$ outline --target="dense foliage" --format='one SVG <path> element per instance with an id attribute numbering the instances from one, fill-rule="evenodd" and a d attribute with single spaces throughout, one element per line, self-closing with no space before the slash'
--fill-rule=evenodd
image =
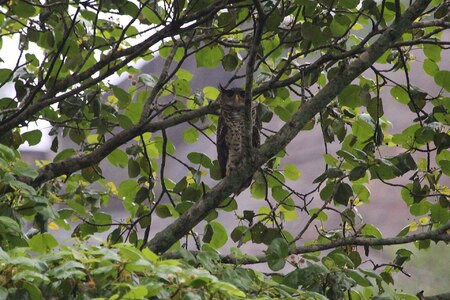
<path id="1" fill-rule="evenodd" d="M 395 0 L 188 0 L 85 0 L 12 0 L 0 2 L 1 54 L 0 95 L 0 298 L 5 299 L 161 299 L 295 298 L 300 299 L 418 299 L 396 290 L 395 273 L 404 272 L 405 263 L 413 259 L 411 248 L 398 248 L 394 261 L 374 262 L 371 256 L 384 246 L 409 243 L 421 250 L 449 241 L 450 219 L 450 71 L 443 61 L 448 58 L 449 2 L 442 0 L 399 1 Z M 218 86 L 191 86 L 201 67 L 227 72 L 225 86 L 240 86 L 246 89 L 246 112 L 250 111 L 251 101 L 258 101 L 266 139 L 258 149 L 249 149 L 238 171 L 221 180 L 215 153 L 189 151 L 186 157 L 180 155 L 166 130 L 176 128 L 186 147 L 201 140 L 213 143 L 217 126 Z M 372 205 L 369 185 L 373 180 L 396 188 L 392 202 L 400 202 L 410 210 L 403 229 L 394 237 L 384 237 L 375 224 L 366 223 L 356 207 Z M 323 162 L 317 162 L 317 179 L 308 183 L 310 192 L 298 191 L 295 183 L 302 177 L 301 166 L 291 162 L 301 151 L 287 155 L 286 146 L 303 131 L 318 128 L 324 142 Z M 43 129 L 26 130 L 31 123 L 50 125 L 52 159 L 26 163 L 18 147 L 25 145 L 32 148 L 45 138 Z M 383 115 L 392 100 L 414 115 L 401 133 L 389 134 L 391 121 Z M 128 177 L 114 183 L 105 179 L 102 169 L 106 161 L 114 169 L 126 169 Z M 433 87 L 426 90 L 414 83 L 412 69 L 427 75 Z M 167 162 L 172 160 L 181 164 L 185 171 L 177 177 L 167 176 Z M 250 188 L 251 197 L 233 194 L 253 173 L 255 179 Z M 119 203 L 128 218 L 114 221 L 108 206 Z M 134 64 L 143 62 L 155 64 L 154 73 L 144 73 Z M 151 225 L 161 219 L 170 219 L 172 224 L 157 231 Z M 58 230 L 66 230 L 73 238 L 62 241 L 54 237 Z M 246 253 L 240 247 L 255 244 L 262 253 Z M 251 264 L 263 264 L 267 274 L 252 269 Z M 242 201 L 253 202 L 254 210 L 241 208 Z M 218 216 L 236 220 L 225 225 Z M 188 60 L 196 63 L 195 69 L 186 69 Z M 339 219 L 339 226 L 327 225 L 327 221 Z M 118 76 L 127 80 L 119 86 Z"/>

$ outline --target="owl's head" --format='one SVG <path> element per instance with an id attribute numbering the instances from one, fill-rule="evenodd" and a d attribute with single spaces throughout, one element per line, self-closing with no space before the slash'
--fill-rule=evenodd
<path id="1" fill-rule="evenodd" d="M 236 108 L 243 108 L 245 105 L 245 92 L 244 90 L 240 88 L 236 88 L 226 89 L 219 85 L 220 94 L 218 99 L 219 99 L 220 106 L 224 106 Z"/>

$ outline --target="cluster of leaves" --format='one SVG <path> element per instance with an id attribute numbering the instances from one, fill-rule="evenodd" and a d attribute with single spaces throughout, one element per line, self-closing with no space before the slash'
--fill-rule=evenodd
<path id="1" fill-rule="evenodd" d="M 16 37 L 18 58 L 14 67 L 0 68 L 0 87 L 10 89 L 0 100 L 0 236 L 1 296 L 16 298 L 26 294 L 33 299 L 54 297 L 167 298 L 299 297 L 368 299 L 373 297 L 414 298 L 393 291 L 393 276 L 411 256 L 410 250 L 400 249 L 392 263 L 384 265 L 380 274 L 363 268 L 361 254 L 346 241 L 358 237 L 366 256 L 382 247 L 369 242 L 384 239 L 376 224 L 366 224 L 356 207 L 371 204 L 369 185 L 374 179 L 395 187 L 412 215 L 398 235 L 399 240 L 421 227 L 425 231 L 449 226 L 450 127 L 450 74 L 440 63 L 449 44 L 441 38 L 449 26 L 449 4 L 444 0 L 416 1 L 414 5 L 424 7 L 402 17 L 408 7 L 401 1 L 347 0 L 215 1 L 211 0 L 173 1 L 58 1 L 16 0 L 0 4 L 0 48 Z M 278 144 L 253 150 L 255 164 L 215 185 L 221 178 L 215 153 L 190 152 L 183 158 L 175 148 L 213 139 L 217 128 L 218 88 L 205 84 L 199 89 L 194 88 L 195 72 L 186 68 L 188 59 L 198 68 L 223 69 L 230 76 L 227 85 L 239 86 L 245 79 L 254 101 L 258 102 L 264 127 L 275 128 L 284 125 L 278 132 L 265 128 L 268 143 L 281 137 Z M 301 193 L 292 185 L 303 176 L 301 170 L 288 160 L 285 146 L 303 129 L 321 132 L 325 146 L 324 162 L 309 192 Z M 25 162 L 17 149 L 26 142 L 31 147 L 40 143 L 44 135 L 40 129 L 24 132 L 24 127 L 35 121 L 49 121 L 53 161 L 39 161 L 36 166 Z M 60 228 L 86 242 L 98 233 L 108 233 L 104 246 L 62 247 L 48 231 Z M 238 198 L 231 195 L 243 173 L 257 170 L 250 191 L 258 210 L 240 209 Z M 232 241 L 239 246 L 252 243 L 266 247 L 265 255 L 255 258 L 232 249 L 233 267 L 222 264 L 216 252 Z M 394 135 L 389 133 L 391 123 L 384 115 L 386 101 L 395 101 L 411 114 L 409 125 Z M 332 245 L 330 254 L 315 252 L 298 257 L 290 254 L 312 252 L 296 247 L 306 232 L 314 234 L 311 224 L 320 225 L 317 236 L 306 242 L 305 246 Z M 424 74 L 433 79 L 437 92 L 415 86 L 409 72 L 420 63 Z M 151 239 L 153 218 L 173 218 L 173 225 L 162 230 L 164 246 Z M 115 184 L 104 178 L 104 160 L 129 175 Z M 354 65 L 375 54 L 379 57 L 366 74 L 347 75 Z M 239 264 L 266 261 L 273 272 L 270 279 Z M 116 223 L 106 208 L 111 201 L 119 202 L 128 216 Z M 184 260 L 161 260 L 146 247 L 162 252 L 178 248 Z M 159 73 L 145 74 L 131 64 L 143 60 L 157 65 Z M 235 211 L 237 227 L 231 228 L 220 222 L 217 216 Z M 184 171 L 173 178 L 166 175 L 168 160 L 182 165 Z M 307 215 L 305 227 L 288 231 L 288 222 L 296 222 Z M 127 73 L 128 81 L 120 85 L 109 83 L 109 78 Z M 379 45 L 367 53 L 377 39 L 385 39 L 387 50 L 376 54 Z M 422 238 L 415 243 L 420 250 L 430 247 L 430 239 Z M 341 225 L 329 230 L 325 221 L 338 217 Z M 167 129 L 175 127 L 184 143 L 178 143 Z M 202 250 L 196 257 L 181 249 L 185 246 Z M 340 144 L 336 152 L 327 151 L 330 143 Z M 425 57 L 423 61 L 415 60 L 416 51 Z M 69 139 L 75 147 L 60 146 Z M 285 275 L 286 262 L 294 269 Z M 387 37 L 402 33 L 394 42 Z M 412 16 L 412 26 L 403 27 Z M 203 220 L 203 229 L 194 227 Z M 449 238 L 433 236 L 435 241 Z M 186 235 L 185 245 L 178 240 Z"/>
<path id="2" fill-rule="evenodd" d="M 257 271 L 241 266 L 238 262 L 256 258 L 243 253 L 237 248 L 232 249 L 229 258 L 234 260 L 235 264 L 223 264 L 217 252 L 212 250 L 199 252 L 194 254 L 181 248 L 177 253 L 180 259 L 163 259 L 147 249 L 140 250 L 129 244 L 118 243 L 110 247 L 86 245 L 82 242 L 73 240 L 71 246 L 60 246 L 52 235 L 45 233 L 36 235 L 28 241 L 29 247 L 17 247 L 8 251 L 0 250 L 0 265 L 2 269 L 0 276 L 0 296 L 4 299 L 139 299 L 258 299 L 295 297 L 295 299 L 341 299 L 349 289 L 357 284 L 364 288 L 359 291 L 351 290 L 351 299 L 373 299 L 375 283 L 384 289 L 387 295 L 403 299 L 416 299 L 414 296 L 395 292 L 385 284 L 384 276 L 390 276 L 388 272 L 384 272 L 380 275 L 375 272 L 359 268 L 355 265 L 361 262 L 356 251 L 352 252 L 353 260 L 349 260 L 341 251 L 335 251 L 322 258 L 322 263 L 317 263 L 320 259 L 318 254 L 304 255 L 298 261 L 296 256 L 287 257 L 287 245 L 283 239 L 274 240 L 266 253 L 269 262 L 275 260 L 287 261 L 298 268 L 283 277 L 278 275 L 271 278 Z M 299 286 L 308 291 L 298 291 Z"/>
<path id="3" fill-rule="evenodd" d="M 110 248 L 99 246 L 88 246 L 79 242 L 73 245 L 57 247 L 58 243 L 49 233 L 35 235 L 29 242 L 30 248 L 18 247 L 7 252 L 0 249 L 0 265 L 2 269 L 0 276 L 0 296 L 4 299 L 152 299 L 248 299 L 270 297 L 274 298 L 294 296 L 298 299 L 326 299 L 319 294 L 312 292 L 302 292 L 268 278 L 260 272 L 238 266 L 220 264 L 220 258 L 216 252 L 199 252 L 196 256 L 185 250 L 179 250 L 184 259 L 162 259 L 146 248 L 141 251 L 129 244 L 118 243 Z M 235 248 L 236 259 L 248 257 Z M 40 254 L 30 256 L 29 250 Z M 305 269 L 305 276 L 311 276 L 310 272 Z M 323 266 L 319 273 L 324 273 Z"/>
<path id="4" fill-rule="evenodd" d="M 266 253 L 269 266 L 274 270 L 281 270 L 287 262 L 296 268 L 291 272 L 284 276 L 275 276 L 275 280 L 281 280 L 282 283 L 293 288 L 301 287 L 302 289 L 318 293 L 325 296 L 330 299 L 342 299 L 346 297 L 353 299 L 395 299 L 416 299 L 415 296 L 404 293 L 400 293 L 391 288 L 389 284 L 394 282 L 392 276 L 396 269 L 391 266 L 387 268 L 380 274 L 371 270 L 366 269 L 361 266 L 362 261 L 359 253 L 353 248 L 334 250 L 325 256 L 321 257 L 319 252 L 314 253 L 304 254 L 299 258 L 295 255 L 289 255 L 288 249 L 288 245 L 284 240 L 279 238 L 272 241 Z M 404 250 L 400 250 L 396 253 L 404 259 L 404 261 L 409 260 L 411 252 Z M 351 289 L 357 286 L 360 287 L 357 289 Z M 379 291 L 383 292 L 381 296 Z"/>

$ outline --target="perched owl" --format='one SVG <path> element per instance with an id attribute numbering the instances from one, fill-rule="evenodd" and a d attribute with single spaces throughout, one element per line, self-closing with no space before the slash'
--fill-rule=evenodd
<path id="1" fill-rule="evenodd" d="M 245 91 L 239 88 L 225 89 L 220 86 L 220 94 L 218 99 L 220 108 L 220 114 L 218 122 L 217 137 L 217 143 L 218 161 L 220 166 L 222 178 L 229 175 L 235 169 L 239 167 L 244 149 L 243 139 L 245 127 L 244 121 L 245 115 Z M 260 144 L 260 124 L 257 111 L 257 103 L 252 103 L 252 146 L 257 148 Z M 251 183 L 252 177 L 239 188 L 239 193 L 248 187 Z"/>

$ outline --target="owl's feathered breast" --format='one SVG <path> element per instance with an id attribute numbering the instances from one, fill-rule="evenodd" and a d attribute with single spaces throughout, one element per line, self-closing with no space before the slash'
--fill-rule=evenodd
<path id="1" fill-rule="evenodd" d="M 218 123 L 217 140 L 217 145 L 218 159 L 221 171 L 222 178 L 228 175 L 232 169 L 236 168 L 242 159 L 243 147 L 243 139 L 245 122 L 244 108 L 242 107 L 237 108 L 232 106 L 222 105 Z M 252 143 L 253 147 L 258 147 L 260 144 L 259 130 L 257 116 L 257 104 L 255 103 L 252 107 Z"/>

